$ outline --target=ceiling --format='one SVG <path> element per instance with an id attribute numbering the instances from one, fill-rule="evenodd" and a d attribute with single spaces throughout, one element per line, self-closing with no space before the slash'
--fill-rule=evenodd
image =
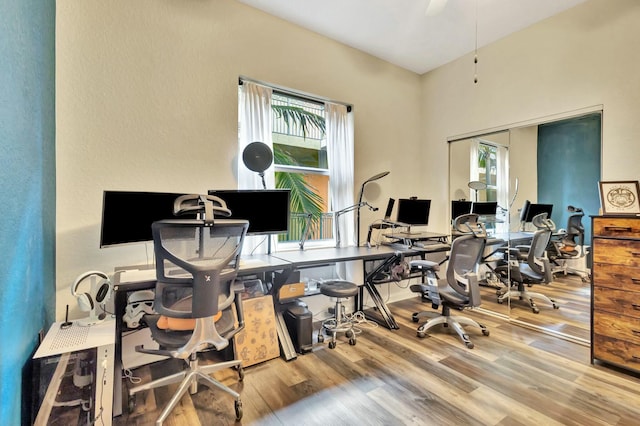
<path id="1" fill-rule="evenodd" d="M 409 70 L 422 74 L 475 50 L 490 43 L 579 4 L 587 0 L 321 0 L 237 0 L 240 2 L 360 50 Z"/>

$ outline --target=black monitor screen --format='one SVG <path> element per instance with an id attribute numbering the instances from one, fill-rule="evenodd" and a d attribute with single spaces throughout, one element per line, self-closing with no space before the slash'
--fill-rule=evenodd
<path id="1" fill-rule="evenodd" d="M 231 218 L 238 219 L 244 219 L 249 221 L 248 235 L 267 234 L 276 234 L 287 233 L 289 228 L 290 202 L 290 190 L 286 189 L 273 189 L 271 190 L 209 190 L 209 195 L 213 195 L 218 197 L 225 201 L 232 213 Z"/>
<path id="2" fill-rule="evenodd" d="M 403 223 L 409 225 L 428 225 L 431 200 L 409 199 L 399 199 L 397 215 L 397 222 Z"/>
<path id="3" fill-rule="evenodd" d="M 455 200 L 451 200 L 451 219 L 454 220 L 458 217 L 462 215 L 471 213 L 472 203 L 471 201 Z"/>
<path id="4" fill-rule="evenodd" d="M 473 202 L 472 207 L 472 213 L 474 213 L 482 216 L 491 215 L 496 215 L 497 211 L 497 202 Z"/>
<path id="5" fill-rule="evenodd" d="M 119 191 L 104 191 L 101 228 L 100 247 L 104 247 L 132 243 L 145 242 L 153 240 L 151 228 L 152 223 L 159 220 L 176 218 L 173 213 L 175 199 L 184 194 L 174 193 Z M 182 218 L 196 218 L 195 213 L 178 216 Z"/>
<path id="6" fill-rule="evenodd" d="M 532 222 L 533 218 L 538 215 L 542 213 L 547 213 L 547 218 L 551 218 L 552 211 L 553 205 L 551 204 L 530 204 L 528 207 L 525 218 L 524 222 Z"/>

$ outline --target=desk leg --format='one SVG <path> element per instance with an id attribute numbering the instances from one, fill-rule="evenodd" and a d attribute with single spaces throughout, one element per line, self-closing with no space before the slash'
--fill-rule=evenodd
<path id="1" fill-rule="evenodd" d="M 399 259 L 398 255 L 394 255 L 380 264 L 370 272 L 367 273 L 366 268 L 367 261 L 364 264 L 364 283 L 363 287 L 366 288 L 376 307 L 381 318 L 376 315 L 372 316 L 370 312 L 366 312 L 363 308 L 363 290 L 361 289 L 359 293 L 358 308 L 364 313 L 366 317 L 390 329 L 400 329 L 388 307 L 381 296 L 372 280 L 376 276 L 382 271 L 387 270 L 395 264 Z"/>
<path id="2" fill-rule="evenodd" d="M 294 346 L 291 340 L 284 318 L 283 313 L 280 309 L 276 309 L 276 322 L 277 332 L 282 353 L 284 355 L 286 362 L 297 358 L 297 354 Z"/>
<path id="3" fill-rule="evenodd" d="M 364 284 L 376 307 L 381 318 L 378 318 L 364 311 L 366 317 L 390 329 L 399 329 L 399 326 L 374 284 L 367 280 L 366 280 Z"/>
<path id="4" fill-rule="evenodd" d="M 114 371 L 113 404 L 113 410 L 112 414 L 114 417 L 122 415 L 123 411 L 122 386 L 123 369 L 122 358 L 122 341 L 123 319 L 127 302 L 127 295 L 125 291 L 117 291 L 117 286 L 115 290 L 114 312 L 115 310 L 115 342 Z"/>

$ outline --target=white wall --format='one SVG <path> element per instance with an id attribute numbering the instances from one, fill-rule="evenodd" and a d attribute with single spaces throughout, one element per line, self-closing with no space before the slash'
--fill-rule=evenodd
<path id="1" fill-rule="evenodd" d="M 640 51 L 637 46 L 640 35 L 640 2 L 633 0 L 592 0 L 499 41 L 479 51 L 478 84 L 473 83 L 474 70 L 472 53 L 424 75 L 422 79 L 422 105 L 423 154 L 435 158 L 447 158 L 447 137 L 480 132 L 486 129 L 504 129 L 516 124 L 543 117 L 587 108 L 597 105 L 603 105 L 603 139 L 602 176 L 604 180 L 639 179 L 640 150 L 637 142 L 640 131 Z M 447 173 L 446 162 L 433 161 L 423 176 L 423 182 L 428 183 Z M 517 176 L 518 171 L 512 166 L 510 176 Z M 446 195 L 446 183 L 442 182 L 442 192 Z"/>
<path id="2" fill-rule="evenodd" d="M 71 304 L 72 317 L 78 314 L 68 288 L 77 275 L 92 268 L 112 272 L 114 267 L 151 262 L 152 245 L 98 249 L 103 190 L 130 190 L 204 193 L 209 188 L 236 188 L 238 76 L 242 75 L 355 105 L 355 181 L 357 188 L 366 178 L 389 169 L 392 174 L 367 186 L 366 199 L 383 210 L 389 196 L 430 195 L 433 184 L 425 185 L 415 179 L 425 162 L 414 154 L 420 145 L 420 103 L 419 76 L 365 54 L 231 0 L 185 1 L 155 0 L 68 0 L 57 2 L 56 30 L 57 218 L 57 317 L 63 318 L 66 304 Z M 382 216 L 362 210 L 363 225 Z M 397 155 L 400 146 L 406 155 Z"/>
<path id="3" fill-rule="evenodd" d="M 429 230 L 448 231 L 448 137 L 603 104 L 603 179 L 637 179 L 640 153 L 636 143 L 640 134 L 640 52 L 636 45 L 640 37 L 640 2 L 633 0 L 592 0 L 479 50 L 478 84 L 473 83 L 474 68 L 471 54 L 421 77 L 231 0 L 201 1 L 139 0 L 69 0 L 57 3 L 56 34 L 57 265 L 58 319 L 67 303 L 74 305 L 67 288 L 78 274 L 88 269 L 112 270 L 116 266 L 148 262 L 150 246 L 98 249 L 102 191 L 106 189 L 184 192 L 202 192 L 212 187 L 236 187 L 237 79 L 241 75 L 353 104 L 356 124 L 355 185 L 380 171 L 391 170 L 391 175 L 367 186 L 366 199 L 383 209 L 388 197 L 423 196 L 434 199 Z M 363 224 L 379 217 L 363 210 Z M 406 289 L 398 297 L 411 295 Z"/>

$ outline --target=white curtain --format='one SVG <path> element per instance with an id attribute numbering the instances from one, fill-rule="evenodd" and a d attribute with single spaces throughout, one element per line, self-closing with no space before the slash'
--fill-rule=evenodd
<path id="1" fill-rule="evenodd" d="M 509 178 L 507 165 L 509 164 L 508 159 L 508 148 L 504 146 L 498 145 L 497 148 L 497 201 L 499 206 L 507 210 L 510 208 L 509 203 Z M 509 213 L 503 213 L 500 218 L 505 222 L 496 224 L 496 232 L 508 232 L 509 228 Z"/>
<path id="2" fill-rule="evenodd" d="M 246 146 L 253 142 L 264 142 L 273 152 L 272 133 L 272 118 L 271 108 L 272 88 L 245 81 L 241 87 L 239 111 L 240 140 L 238 154 L 238 183 L 239 189 L 262 189 L 262 181 L 258 174 L 250 170 L 244 165 L 242 155 Z M 273 164 L 265 173 L 266 188 L 273 188 L 275 184 Z"/>
<path id="3" fill-rule="evenodd" d="M 478 159 L 479 157 L 479 153 L 480 139 L 474 139 L 470 146 L 470 169 L 469 173 L 470 181 L 479 181 L 479 163 Z M 477 191 L 468 188 L 469 192 L 469 196 L 468 199 L 472 201 L 477 201 Z"/>
<path id="4" fill-rule="evenodd" d="M 263 189 L 262 180 L 257 172 L 249 170 L 243 163 L 243 152 L 246 146 L 253 142 L 264 142 L 273 152 L 271 108 L 272 89 L 252 82 L 244 81 L 241 87 L 239 107 L 239 121 L 240 133 L 237 159 L 238 189 Z M 266 253 L 269 246 L 267 239 L 272 237 L 271 246 L 275 241 L 275 237 L 255 236 L 246 237 L 243 247 L 243 254 L 258 253 Z M 275 188 L 275 176 L 273 164 L 265 172 L 265 182 L 267 188 Z"/>
<path id="5" fill-rule="evenodd" d="M 348 114 L 346 106 L 327 102 L 325 106 L 326 120 L 326 134 L 330 180 L 330 195 L 331 209 L 335 212 L 354 204 L 354 150 L 353 123 L 351 114 Z M 355 230 L 354 211 L 341 216 L 338 224 L 342 246 L 355 245 Z"/>

